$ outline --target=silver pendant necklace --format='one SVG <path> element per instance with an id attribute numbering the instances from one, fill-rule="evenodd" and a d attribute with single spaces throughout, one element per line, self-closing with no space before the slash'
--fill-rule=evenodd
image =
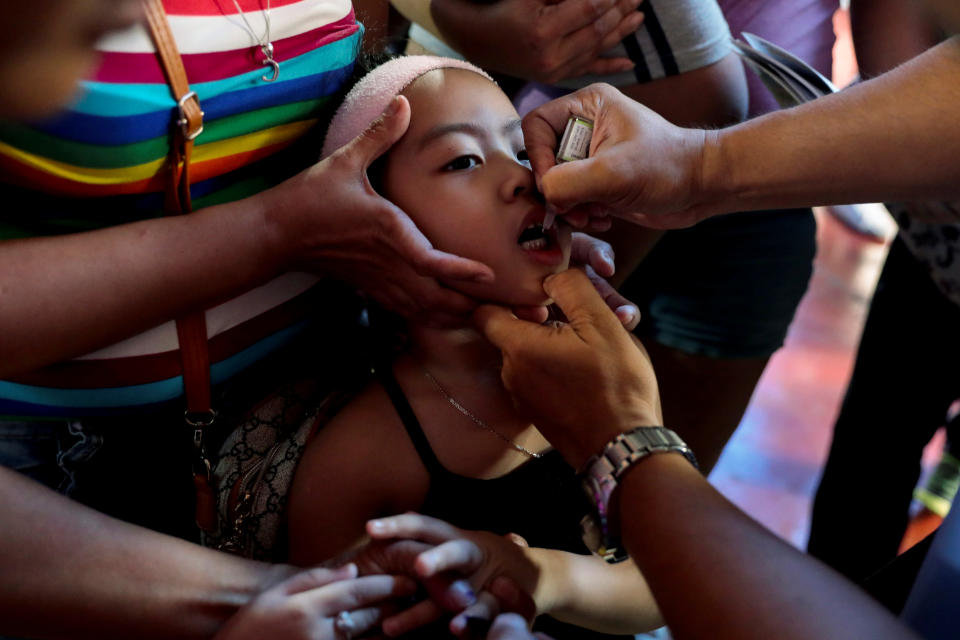
<path id="1" fill-rule="evenodd" d="M 279 73 L 279 63 L 274 60 L 274 47 L 271 39 L 270 4 L 270 0 L 267 0 L 266 9 L 264 12 L 265 32 L 263 37 L 258 37 L 239 4 L 238 0 L 232 0 L 243 23 L 245 28 L 258 44 L 265 58 L 262 64 L 271 68 L 272 75 L 269 76 L 265 75 L 260 78 L 267 82 L 272 82 L 278 79 Z"/>
<path id="2" fill-rule="evenodd" d="M 426 367 L 423 363 L 419 363 L 425 375 L 448 402 L 452 406 L 463 415 L 482 428 L 492 433 L 508 444 L 515 450 L 531 458 L 540 459 L 543 454 L 530 451 L 499 432 L 468 410 L 451 395 L 444 388 Z"/>

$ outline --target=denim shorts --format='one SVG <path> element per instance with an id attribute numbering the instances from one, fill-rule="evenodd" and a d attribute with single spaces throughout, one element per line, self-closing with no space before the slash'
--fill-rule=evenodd
<path id="1" fill-rule="evenodd" d="M 816 224 L 810 208 L 728 214 L 710 219 L 689 228 L 666 232 L 620 291 L 640 306 L 643 319 L 637 333 L 659 343 L 691 354 L 717 358 L 749 358 L 768 357 L 782 345 L 798 305 L 809 283 L 816 249 Z"/>
<path id="2" fill-rule="evenodd" d="M 102 438 L 99 434 L 85 433 L 79 422 L 0 422 L 0 465 L 17 471 L 67 496 L 73 495 L 76 489 L 76 477 L 79 470 L 90 461 L 102 445 Z"/>

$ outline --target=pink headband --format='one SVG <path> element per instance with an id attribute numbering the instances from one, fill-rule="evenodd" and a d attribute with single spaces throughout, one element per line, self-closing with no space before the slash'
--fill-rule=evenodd
<path id="1" fill-rule="evenodd" d="M 320 159 L 325 158 L 360 134 L 383 113 L 393 98 L 420 76 L 432 70 L 447 68 L 470 70 L 494 82 L 492 78 L 479 68 L 465 61 L 456 59 L 432 56 L 402 56 L 389 61 L 377 67 L 361 79 L 350 91 L 334 115 L 328 128 Z"/>

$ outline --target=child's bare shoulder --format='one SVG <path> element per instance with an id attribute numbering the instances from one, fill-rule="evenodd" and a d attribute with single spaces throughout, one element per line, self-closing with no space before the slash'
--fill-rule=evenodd
<path id="1" fill-rule="evenodd" d="M 360 481 L 370 490 L 379 485 L 389 497 L 390 504 L 406 503 L 408 497 L 425 493 L 429 478 L 403 425 L 387 394 L 378 382 L 372 380 L 334 416 L 318 427 L 304 454 L 304 460 L 311 468 L 322 467 L 328 472 L 352 475 L 351 468 L 364 478 Z"/>

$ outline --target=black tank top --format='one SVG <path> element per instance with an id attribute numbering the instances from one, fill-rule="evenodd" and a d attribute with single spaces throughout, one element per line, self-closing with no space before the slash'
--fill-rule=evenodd
<path id="1" fill-rule="evenodd" d="M 491 479 L 476 479 L 452 473 L 443 466 L 433 451 L 413 410 L 393 374 L 391 365 L 376 367 L 378 378 L 388 395 L 430 477 L 429 489 L 419 511 L 424 514 L 444 520 L 462 529 L 490 531 L 501 535 L 512 532 L 523 536 L 531 546 L 561 550 L 582 554 L 590 554 L 580 537 L 580 521 L 590 507 L 573 470 L 554 449 L 530 460 L 505 475 Z M 557 621 L 547 616 L 541 616 L 533 627 L 559 640 L 632 640 L 634 636 L 603 634 Z M 411 634 L 415 638 L 450 638 L 449 634 L 432 630 Z"/>

